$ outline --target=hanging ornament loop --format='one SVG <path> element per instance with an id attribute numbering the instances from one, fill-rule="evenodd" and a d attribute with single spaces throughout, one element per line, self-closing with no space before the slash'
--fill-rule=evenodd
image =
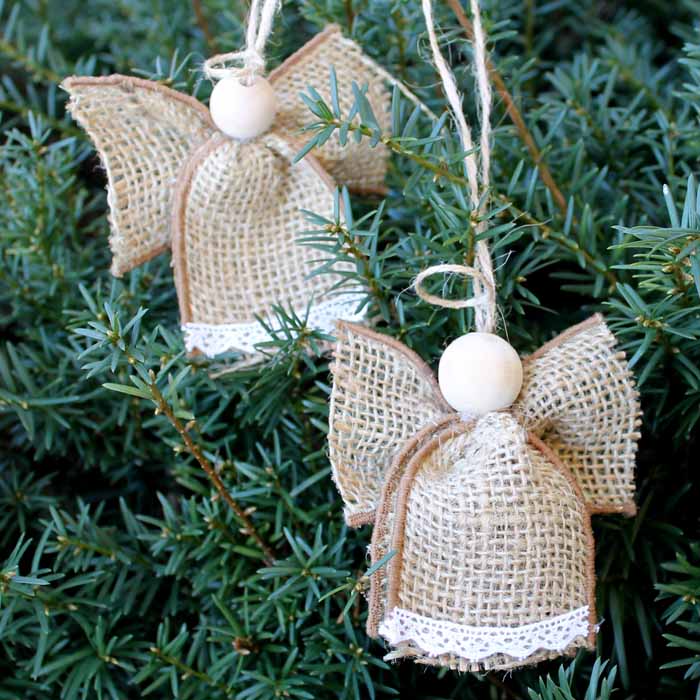
<path id="1" fill-rule="evenodd" d="M 216 81 L 231 77 L 236 77 L 245 85 L 252 85 L 258 77 L 264 74 L 266 65 L 265 54 L 265 47 L 272 28 L 274 17 L 280 6 L 280 0 L 252 0 L 246 32 L 246 46 L 243 50 L 215 55 L 211 57 L 204 63 L 203 72 L 209 80 Z"/>
<path id="2" fill-rule="evenodd" d="M 487 311 L 495 306 L 495 287 L 478 268 L 455 264 L 439 264 L 426 269 L 419 273 L 413 282 L 413 286 L 418 296 L 425 301 L 436 306 L 455 309 L 471 308 L 480 309 Z M 475 289 L 480 288 L 481 292 L 470 298 L 464 299 L 448 299 L 429 293 L 424 289 L 423 284 L 426 279 L 438 274 L 454 274 L 473 279 Z M 486 327 L 480 327 L 477 323 L 477 330 L 484 332 L 492 332 L 492 328 Z"/>
<path id="3" fill-rule="evenodd" d="M 469 188 L 469 194 L 477 236 L 485 231 L 486 225 L 483 219 L 485 198 L 482 194 L 488 190 L 490 182 L 490 133 L 491 91 L 486 63 L 485 35 L 482 27 L 478 0 L 470 0 L 474 26 L 474 57 L 476 80 L 479 98 L 478 102 L 481 124 L 479 155 L 477 159 L 470 129 L 465 117 L 455 78 L 440 50 L 434 24 L 431 0 L 421 0 L 434 62 L 440 76 L 459 134 L 463 149 L 466 153 L 465 166 Z M 426 302 L 449 308 L 475 307 L 476 327 L 479 332 L 493 332 L 496 325 L 496 300 L 494 271 L 488 245 L 484 240 L 477 240 L 474 249 L 475 267 L 456 265 L 439 265 L 431 267 L 419 274 L 414 284 L 417 294 Z M 420 285 L 425 278 L 435 274 L 448 272 L 462 274 L 473 279 L 475 295 L 472 299 L 457 301 L 446 300 L 426 293 Z"/>

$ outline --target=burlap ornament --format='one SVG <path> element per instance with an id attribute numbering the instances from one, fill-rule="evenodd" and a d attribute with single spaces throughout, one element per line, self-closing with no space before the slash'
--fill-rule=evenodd
<path id="1" fill-rule="evenodd" d="M 194 99 L 155 82 L 119 75 L 104 77 L 71 77 L 61 86 L 70 93 L 69 110 L 93 140 L 106 170 L 111 229 L 112 271 L 117 277 L 173 245 L 173 261 L 187 350 L 213 355 L 230 349 L 254 354 L 256 344 L 270 337 L 255 317 L 275 326 L 272 307 L 278 304 L 305 319 L 309 326 L 331 333 L 335 319 L 361 320 L 364 312 L 358 310 L 363 290 L 339 288 L 340 276 L 332 274 L 310 276 L 320 253 L 295 244 L 297 234 L 310 227 L 302 210 L 332 216 L 335 181 L 361 191 L 382 192 L 388 154 L 383 144 L 371 149 L 367 139 L 340 147 L 337 134 L 318 150 L 318 159 L 308 155 L 296 165 L 292 161 L 301 146 L 300 128 L 313 119 L 298 94 L 312 86 L 329 101 L 329 68 L 336 69 L 340 105 L 346 108 L 353 102 L 352 83 L 367 85 L 367 97 L 382 128 L 390 128 L 390 99 L 387 74 L 334 26 L 330 26 L 268 76 L 277 97 L 278 112 L 271 130 L 251 140 L 239 142 L 224 136 L 214 125 L 206 108 Z"/>
<path id="2" fill-rule="evenodd" d="M 638 395 L 623 355 L 600 315 L 568 330 L 523 360 L 524 380 L 520 395 L 510 408 L 478 418 L 458 415 L 445 404 L 429 367 L 401 343 L 356 325 L 339 323 L 334 361 L 329 440 L 333 476 L 344 502 L 347 523 L 354 526 L 374 522 L 370 556 L 375 565 L 394 550 L 394 556 L 370 577 L 368 634 L 382 634 L 395 648 L 388 658 L 410 657 L 421 663 L 437 664 L 460 670 L 505 669 L 535 662 L 591 645 L 595 636 L 593 545 L 589 522 L 591 513 L 634 513 L 634 461 L 640 421 Z"/>

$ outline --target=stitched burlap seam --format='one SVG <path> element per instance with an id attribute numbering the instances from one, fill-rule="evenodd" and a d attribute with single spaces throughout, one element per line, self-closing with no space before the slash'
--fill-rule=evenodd
<path id="1" fill-rule="evenodd" d="M 413 437 L 395 457 L 387 474 L 381 493 L 378 507 L 374 513 L 374 527 L 372 533 L 370 548 L 371 565 L 375 565 L 388 552 L 381 549 L 381 544 L 391 537 L 390 526 L 390 516 L 394 506 L 393 501 L 395 493 L 399 486 L 408 464 L 416 452 L 426 445 L 428 441 L 442 432 L 445 428 L 461 421 L 458 414 L 453 413 L 422 429 Z M 367 634 L 372 637 L 378 637 L 378 629 L 383 619 L 384 609 L 382 597 L 385 593 L 383 586 L 389 566 L 389 562 L 374 572 L 370 579 L 370 588 L 368 598 L 368 616 L 366 624 Z"/>

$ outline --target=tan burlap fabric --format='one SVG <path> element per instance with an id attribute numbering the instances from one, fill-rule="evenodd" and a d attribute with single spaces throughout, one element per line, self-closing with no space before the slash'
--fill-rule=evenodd
<path id="1" fill-rule="evenodd" d="M 451 410 L 440 394 L 435 377 L 429 367 L 413 352 L 400 343 L 363 327 L 339 322 L 336 333 L 337 341 L 334 359 L 332 363 L 333 383 L 330 408 L 329 448 L 334 480 L 344 500 L 346 520 L 353 527 L 373 521 L 377 498 L 388 466 L 405 445 L 421 428 L 436 421 Z"/>
<path id="2" fill-rule="evenodd" d="M 189 155 L 216 131 L 206 107 L 195 99 L 154 82 L 126 76 L 114 75 L 106 77 L 73 77 L 65 80 L 61 86 L 70 94 L 68 109 L 93 140 L 106 172 L 111 231 L 110 244 L 113 255 L 112 274 L 119 276 L 167 249 L 171 240 L 170 230 L 172 198 L 176 180 Z"/>
<path id="3" fill-rule="evenodd" d="M 120 75 L 103 77 L 70 77 L 61 84 L 70 95 L 68 109 L 93 140 L 102 160 L 107 176 L 111 231 L 110 244 L 113 255 L 112 273 L 119 276 L 170 247 L 174 188 L 190 157 L 218 131 L 211 121 L 208 108 L 193 98 L 151 81 Z M 340 104 L 346 114 L 353 101 L 352 82 L 369 86 L 368 97 L 379 122 L 385 131 L 390 127 L 390 97 L 386 73 L 362 52 L 358 45 L 343 36 L 337 26 L 331 25 L 269 75 L 278 100 L 278 113 L 272 128 L 277 135 L 294 143 L 295 154 L 308 137 L 300 129 L 315 119 L 299 96 L 311 86 L 330 101 L 329 79 L 331 66 L 335 66 Z M 320 161 L 337 183 L 358 191 L 382 192 L 389 151 L 382 145 L 370 149 L 368 138 L 357 144 L 352 138 L 341 148 L 337 134 L 319 150 Z M 242 164 L 231 161 L 227 167 L 242 170 Z M 244 176 L 249 177 L 264 170 L 260 167 Z M 295 195 L 284 198 L 294 201 Z M 252 183 L 246 191 L 256 188 Z"/>
<path id="4" fill-rule="evenodd" d="M 563 462 L 572 468 L 593 512 L 634 514 L 634 467 L 641 417 L 638 393 L 631 373 L 628 369 L 624 352 L 617 351 L 615 338 L 600 317 L 596 317 L 572 328 L 525 359 L 523 388 L 517 402 L 512 409 L 529 429 L 541 437 Z"/>
<path id="5" fill-rule="evenodd" d="M 353 81 L 360 88 L 367 86 L 367 97 L 382 132 L 389 135 L 391 126 L 391 98 L 384 71 L 365 54 L 355 42 L 344 37 L 337 25 L 330 25 L 269 75 L 280 105 L 275 128 L 294 133 L 315 120 L 300 98 L 300 93 L 308 93 L 308 86 L 313 86 L 331 107 L 330 78 L 331 66 L 335 70 L 338 88 L 338 100 L 343 118 L 347 117 L 355 99 L 352 89 Z M 363 138 L 358 144 L 351 133 L 345 146 L 341 146 L 337 132 L 316 153 L 319 160 L 337 182 L 344 184 L 354 191 L 383 193 L 389 151 L 381 144 L 371 147 L 369 138 Z M 359 124 L 361 118 L 358 114 L 354 121 Z"/>
<path id="6" fill-rule="evenodd" d="M 273 132 L 250 143 L 238 143 L 222 135 L 215 135 L 194 154 L 176 190 L 173 223 L 173 262 L 183 324 L 190 323 L 220 324 L 253 322 L 256 315 L 266 315 L 274 303 L 283 302 L 302 312 L 313 297 L 323 294 L 340 281 L 339 275 L 327 274 L 308 277 L 320 255 L 313 247 L 295 245 L 296 234 L 309 226 L 304 217 L 303 209 L 332 218 L 334 184 L 313 157 L 292 165 L 295 148 Z"/>
<path id="7" fill-rule="evenodd" d="M 557 337 L 524 361 L 525 382 L 518 400 L 509 410 L 526 428 L 545 440 L 576 477 L 593 512 L 634 513 L 634 466 L 640 413 L 638 396 L 624 359 L 602 318 L 597 315 Z M 334 381 L 331 397 L 329 445 L 334 477 L 344 501 L 346 520 L 351 526 L 370 522 L 393 459 L 421 429 L 453 413 L 443 400 L 433 376 L 423 361 L 394 340 L 347 324 L 341 328 L 332 369 Z"/>
<path id="8" fill-rule="evenodd" d="M 517 420 L 507 413 L 493 413 L 471 423 L 452 422 L 427 441 L 408 462 L 397 489 L 391 544 L 395 554 L 387 566 L 387 613 L 419 617 L 420 625 L 398 627 L 407 638 L 390 640 L 396 647 L 390 658 L 410 657 L 417 661 L 468 671 L 512 668 L 591 646 L 595 640 L 594 555 L 589 513 L 574 477 L 536 437 L 529 437 Z M 504 648 L 524 651 L 513 656 L 496 650 Z M 573 614 L 580 618 L 575 625 L 568 618 Z M 381 632 L 390 638 L 397 630 Z"/>

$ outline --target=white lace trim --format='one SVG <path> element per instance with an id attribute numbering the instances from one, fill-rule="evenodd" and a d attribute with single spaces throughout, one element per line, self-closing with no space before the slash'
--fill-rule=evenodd
<path id="1" fill-rule="evenodd" d="M 585 606 L 560 615 L 517 627 L 468 626 L 422 616 L 401 608 L 392 609 L 381 624 L 378 633 L 394 646 L 410 641 L 428 655 L 435 657 L 445 654 L 453 654 L 467 660 L 477 662 L 495 654 L 504 654 L 519 660 L 524 659 L 539 650 L 563 651 L 578 637 L 587 637 L 589 630 L 589 607 Z"/>
<path id="2" fill-rule="evenodd" d="M 233 350 L 251 354 L 256 352 L 255 345 L 272 339 L 260 322 L 250 323 L 213 324 L 197 323 L 187 323 L 182 326 L 187 352 L 197 349 L 210 357 Z M 366 307 L 360 313 L 356 311 L 362 296 L 355 293 L 345 293 L 311 306 L 307 321 L 307 327 L 333 335 L 335 330 L 335 321 L 340 319 L 353 322 L 364 320 Z M 276 316 L 265 318 L 266 323 L 275 330 L 280 326 Z M 296 312 L 303 318 L 306 311 Z"/>

